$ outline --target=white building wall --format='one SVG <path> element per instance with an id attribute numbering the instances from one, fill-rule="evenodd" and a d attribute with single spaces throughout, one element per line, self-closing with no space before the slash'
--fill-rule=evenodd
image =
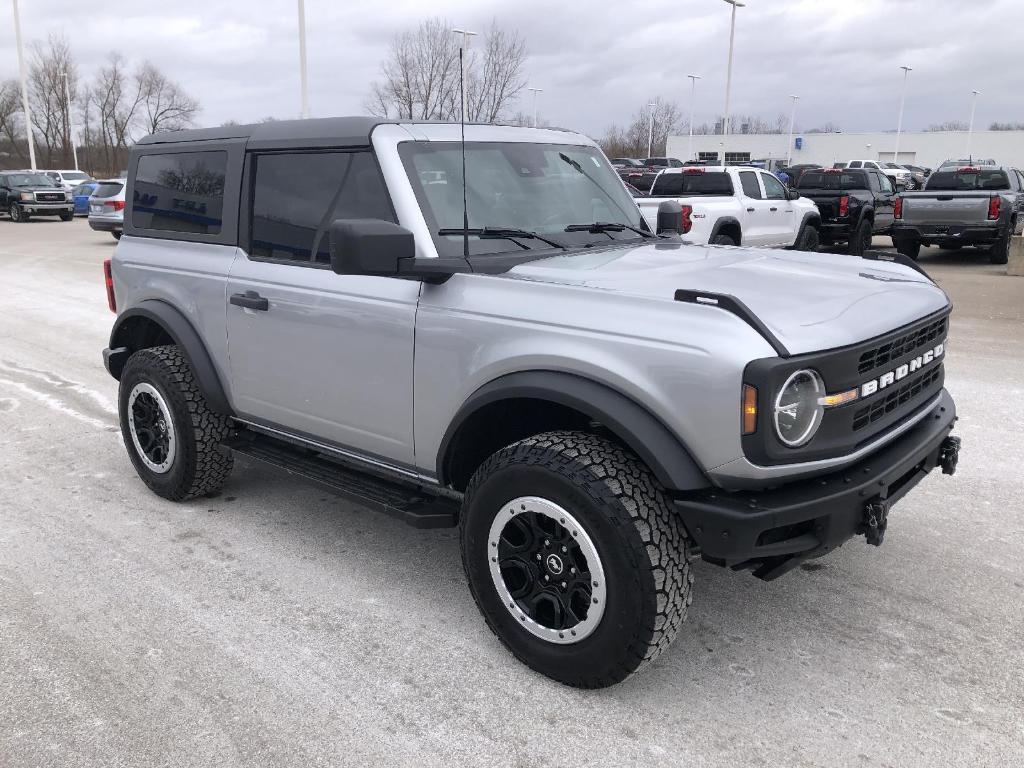
<path id="1" fill-rule="evenodd" d="M 895 133 L 845 133 L 809 134 L 795 133 L 791 155 L 793 163 L 815 163 L 828 167 L 834 163 L 856 159 L 892 160 L 896 137 Z M 968 134 L 964 131 L 946 132 L 903 132 L 900 139 L 900 162 L 936 168 L 944 159 L 966 157 Z M 971 156 L 981 158 L 993 158 L 1000 164 L 1024 169 L 1024 131 L 974 131 L 971 141 Z M 729 152 L 749 152 L 751 159 L 786 159 L 787 134 L 736 134 L 729 137 L 725 149 Z M 719 135 L 694 135 L 693 140 L 694 157 L 701 152 L 718 152 L 721 161 L 723 150 L 723 137 Z M 687 160 L 688 135 L 668 136 L 667 155 Z M 796 137 L 802 138 L 802 149 L 795 149 Z"/>

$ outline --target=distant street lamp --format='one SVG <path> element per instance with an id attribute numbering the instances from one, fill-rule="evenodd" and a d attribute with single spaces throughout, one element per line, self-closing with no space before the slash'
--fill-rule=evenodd
<path id="1" fill-rule="evenodd" d="M 967 141 L 967 149 L 966 156 L 969 160 L 971 157 L 971 148 L 973 128 L 974 123 L 977 98 L 980 92 L 977 90 L 972 90 L 972 102 Z"/>
<path id="2" fill-rule="evenodd" d="M 309 118 L 309 104 L 306 47 L 306 31 L 304 5 L 304 0 L 298 0 L 298 27 L 300 70 L 300 87 L 301 109 L 300 117 L 304 119 Z"/>
<path id="3" fill-rule="evenodd" d="M 648 103 L 649 111 L 649 136 L 647 158 L 652 157 L 653 133 L 654 121 L 654 110 L 656 107 L 656 103 Z"/>
<path id="4" fill-rule="evenodd" d="M 73 120 L 72 122 L 71 100 L 68 82 L 68 75 L 66 70 L 60 72 L 64 82 L 65 97 L 67 112 L 66 118 L 67 118 L 68 133 L 73 154 L 74 168 L 77 172 L 79 169 L 76 146 L 75 144 Z"/>
<path id="5" fill-rule="evenodd" d="M 462 106 L 461 115 L 463 124 L 468 121 L 468 112 L 466 88 L 466 55 L 470 42 L 469 38 L 478 34 L 472 31 L 460 29 L 453 29 L 452 32 L 462 36 L 460 63 L 461 68 L 460 73 L 461 80 L 460 86 Z"/>
<path id="6" fill-rule="evenodd" d="M 792 99 L 792 104 L 787 145 L 786 160 L 787 168 L 790 164 L 793 139 L 793 135 L 795 115 L 796 106 L 799 96 L 791 94 L 789 97 Z"/>
<path id="7" fill-rule="evenodd" d="M 903 88 L 900 105 L 897 129 L 895 150 L 893 162 L 899 164 L 899 150 L 902 124 L 908 76 L 912 68 L 907 66 L 900 67 L 904 72 L 904 77 Z"/>
<path id="8" fill-rule="evenodd" d="M 536 128 L 538 123 L 537 110 L 537 93 L 544 91 L 541 88 L 529 87 L 526 89 L 533 92 L 533 114 L 532 127 Z"/>
<path id="9" fill-rule="evenodd" d="M 723 119 L 723 137 L 728 138 L 730 127 L 730 103 L 731 83 L 734 43 L 734 38 L 736 15 L 737 8 L 745 7 L 745 3 L 734 0 L 723 0 L 732 6 L 727 69 L 727 73 L 725 97 L 725 111 Z M 723 140 L 723 153 L 725 152 Z"/>
<path id="10" fill-rule="evenodd" d="M 18 58 L 22 103 L 29 150 L 31 170 L 36 171 L 36 163 L 31 115 L 27 87 L 27 77 L 24 64 L 23 49 L 17 0 L 12 0 L 17 53 Z"/>
<path id="11" fill-rule="evenodd" d="M 693 159 L 693 124 L 695 97 L 695 84 L 697 79 L 701 79 L 702 76 L 693 74 L 686 74 L 691 81 L 690 115 L 689 118 L 689 133 L 687 157 L 688 161 Z"/>

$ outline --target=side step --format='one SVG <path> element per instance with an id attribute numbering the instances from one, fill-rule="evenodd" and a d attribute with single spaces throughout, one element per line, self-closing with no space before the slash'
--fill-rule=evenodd
<path id="1" fill-rule="evenodd" d="M 417 528 L 432 528 L 455 527 L 458 522 L 459 505 L 457 501 L 425 493 L 420 486 L 393 481 L 358 471 L 331 459 L 324 454 L 251 431 L 242 431 L 224 443 L 232 450 L 291 476 L 303 479 L 341 496 L 386 514 L 396 517 Z"/>

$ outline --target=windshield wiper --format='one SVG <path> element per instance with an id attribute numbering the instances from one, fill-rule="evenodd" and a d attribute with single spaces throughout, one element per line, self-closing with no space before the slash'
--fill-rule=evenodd
<path id="1" fill-rule="evenodd" d="M 628 230 L 639 234 L 645 237 L 657 237 L 652 233 L 626 224 L 610 222 L 596 222 L 588 224 L 572 224 L 566 227 L 564 231 L 569 232 L 574 232 L 585 231 L 597 233 L 614 232 Z"/>
<path id="2" fill-rule="evenodd" d="M 512 228 L 486 226 L 482 228 L 471 228 L 467 230 L 460 228 L 444 228 L 437 231 L 439 236 L 456 236 L 466 234 L 484 239 L 491 238 L 507 239 L 514 240 L 518 238 L 523 239 L 535 239 L 555 247 L 567 250 L 567 245 L 528 230 Z M 520 246 L 525 248 L 528 246 Z"/>

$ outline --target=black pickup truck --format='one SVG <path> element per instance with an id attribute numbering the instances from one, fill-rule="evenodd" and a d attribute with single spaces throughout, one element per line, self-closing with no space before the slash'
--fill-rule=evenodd
<path id="1" fill-rule="evenodd" d="M 821 224 L 819 232 L 821 245 L 831 245 L 840 242 L 847 242 L 849 254 L 861 255 L 870 247 L 872 236 L 879 234 L 888 234 L 893 224 L 894 212 L 899 196 L 890 178 L 875 169 L 830 168 L 817 170 L 811 169 L 801 175 L 796 186 L 800 194 L 814 202 L 820 211 Z"/>

